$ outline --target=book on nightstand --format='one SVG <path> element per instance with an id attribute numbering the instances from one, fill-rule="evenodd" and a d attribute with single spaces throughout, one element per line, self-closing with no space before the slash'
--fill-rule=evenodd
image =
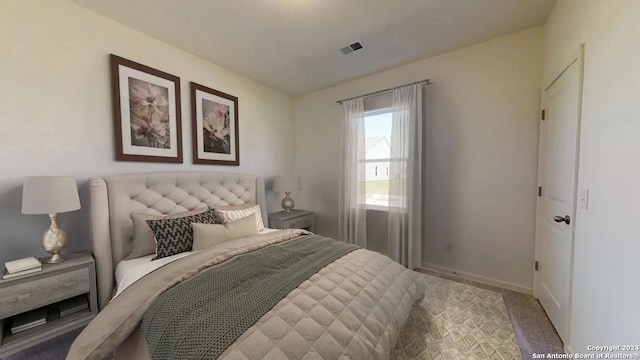
<path id="1" fill-rule="evenodd" d="M 88 309 L 89 305 L 85 296 L 79 296 L 65 301 L 60 304 L 59 309 L 60 313 L 60 317 L 64 317 L 84 310 Z"/>
<path id="2" fill-rule="evenodd" d="M 42 269 L 42 263 L 37 258 L 33 257 L 26 258 L 8 262 L 5 263 L 6 272 L 10 274 L 17 273 L 38 268 Z"/>
<path id="3" fill-rule="evenodd" d="M 47 309 L 37 309 L 15 316 L 12 321 L 11 328 L 11 333 L 15 334 L 24 331 L 31 329 L 38 326 L 46 324 L 47 320 Z"/>
<path id="4" fill-rule="evenodd" d="M 6 280 L 18 277 L 29 274 L 35 273 L 43 270 L 41 266 L 39 268 L 35 268 L 15 273 L 8 273 L 6 269 L 2 277 L 3 280 Z"/>

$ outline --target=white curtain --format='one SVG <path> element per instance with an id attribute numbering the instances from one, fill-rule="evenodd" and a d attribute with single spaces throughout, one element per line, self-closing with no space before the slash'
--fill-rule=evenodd
<path id="1" fill-rule="evenodd" d="M 364 103 L 364 97 L 359 98 L 347 100 L 342 103 L 343 111 L 341 153 L 341 171 L 339 196 L 340 200 L 339 215 L 339 239 L 367 248 L 365 193 L 365 165 L 363 161 L 365 154 Z"/>
<path id="2" fill-rule="evenodd" d="M 391 151 L 389 193 L 388 226 L 388 256 L 411 269 L 421 267 L 422 257 L 422 123 L 422 83 L 394 89 L 393 96 L 392 131 L 390 143 Z"/>
<path id="3" fill-rule="evenodd" d="M 411 269 L 421 266 L 422 240 L 422 84 L 416 84 L 394 89 L 392 96 L 392 112 L 391 121 L 388 200 L 388 205 L 374 204 L 369 211 L 378 211 L 374 214 L 378 223 L 369 224 L 371 229 L 384 229 L 380 223 L 380 211 L 387 212 L 387 255 L 396 261 Z M 343 101 L 343 115 L 342 128 L 339 224 L 339 239 L 367 248 L 366 166 L 365 161 L 365 126 L 364 97 Z M 370 235 L 379 241 L 381 233 L 377 231 Z M 371 240 L 370 245 L 375 246 Z"/>

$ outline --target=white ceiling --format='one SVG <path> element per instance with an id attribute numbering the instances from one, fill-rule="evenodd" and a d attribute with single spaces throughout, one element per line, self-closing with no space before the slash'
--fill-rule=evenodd
<path id="1" fill-rule="evenodd" d="M 292 96 L 296 96 L 431 56 L 539 25 L 544 24 L 556 0 L 212 0 L 73 0 L 79 4 L 182 49 Z M 338 49 L 356 40 L 361 40 L 365 49 L 345 56 Z"/>

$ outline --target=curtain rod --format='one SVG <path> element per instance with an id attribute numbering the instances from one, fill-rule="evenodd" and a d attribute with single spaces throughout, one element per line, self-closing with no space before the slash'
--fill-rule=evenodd
<path id="1" fill-rule="evenodd" d="M 424 84 L 428 85 L 433 83 L 430 79 L 424 79 L 426 80 L 418 81 L 398 86 L 389 88 L 386 89 L 373 92 L 362 95 L 344 99 L 335 102 L 338 104 L 342 104 L 345 100 L 346 101 L 361 97 L 367 97 L 387 92 L 406 86 L 408 86 L 418 84 Z"/>

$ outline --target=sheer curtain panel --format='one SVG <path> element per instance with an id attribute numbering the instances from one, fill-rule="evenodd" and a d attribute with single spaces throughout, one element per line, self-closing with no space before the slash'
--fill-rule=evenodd
<path id="1" fill-rule="evenodd" d="M 392 130 L 390 143 L 391 151 L 389 190 L 388 228 L 388 255 L 393 259 L 411 269 L 421 267 L 422 257 L 422 138 L 423 133 L 422 100 L 422 84 L 414 84 L 394 89 L 393 96 Z"/>
<path id="2" fill-rule="evenodd" d="M 342 103 L 343 111 L 341 153 L 341 168 L 339 202 L 339 236 L 341 240 L 367 248 L 365 193 L 365 164 L 361 161 L 365 156 L 364 97 L 359 98 L 347 100 Z"/>

